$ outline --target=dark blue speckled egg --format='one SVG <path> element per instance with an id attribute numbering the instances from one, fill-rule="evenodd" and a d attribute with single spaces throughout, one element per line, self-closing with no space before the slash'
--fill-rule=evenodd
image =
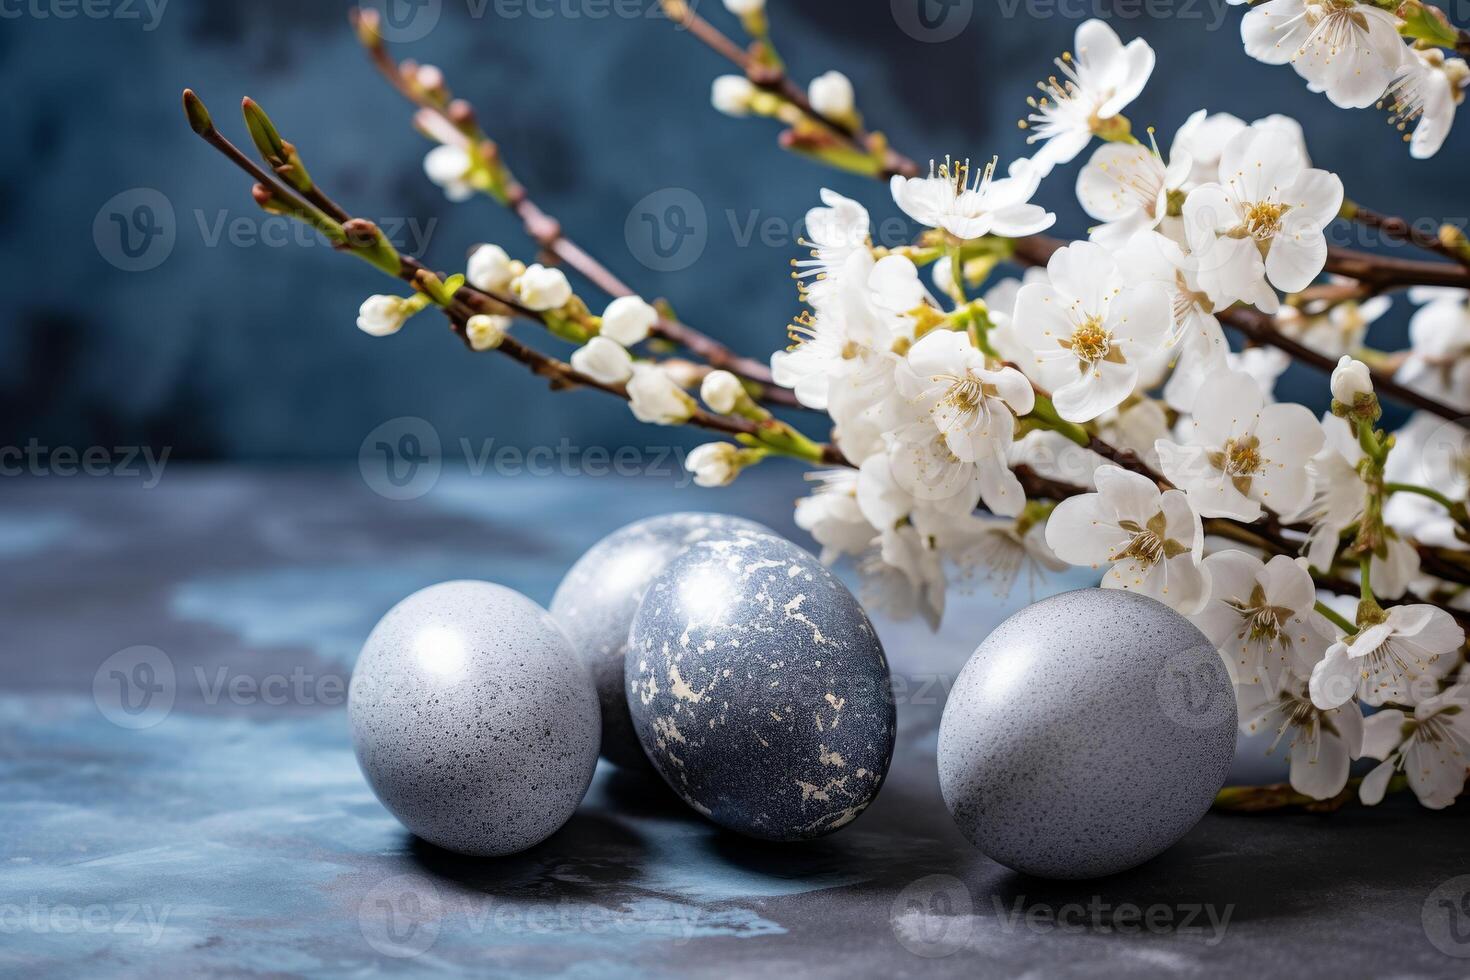
<path id="1" fill-rule="evenodd" d="M 601 754 L 619 767 L 647 770 L 648 762 L 633 730 L 624 692 L 625 658 L 629 629 L 645 590 L 670 561 L 693 545 L 738 530 L 772 534 L 765 526 L 741 518 L 708 513 L 675 513 L 649 518 L 624 527 L 596 543 L 570 570 L 558 588 L 550 608 L 592 676 L 598 692 L 602 721 Z"/>
<path id="2" fill-rule="evenodd" d="M 647 590 L 630 630 L 626 669 L 627 699 L 636 734 L 656 770 L 689 805 L 723 827 L 757 838 L 784 841 L 821 837 L 850 823 L 873 801 L 884 780 L 894 748 L 895 715 L 888 664 L 878 637 L 859 603 L 838 579 L 807 552 L 774 535 L 744 531 L 692 547 L 672 562 Z"/>

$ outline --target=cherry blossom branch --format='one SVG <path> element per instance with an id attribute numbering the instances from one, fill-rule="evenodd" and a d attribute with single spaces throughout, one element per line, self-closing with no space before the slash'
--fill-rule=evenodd
<path id="1" fill-rule="evenodd" d="M 734 65 L 756 86 L 779 97 L 795 106 L 804 116 L 825 128 L 855 151 L 867 155 L 881 153 L 878 170 L 872 175 L 884 181 L 895 175 L 914 176 L 919 173 L 918 165 L 910 158 L 894 150 L 880 134 L 870 133 L 859 124 L 851 125 L 824 115 L 815 110 L 805 92 L 791 80 L 784 68 L 762 62 L 754 57 L 711 23 L 698 15 L 686 0 L 660 0 L 670 20 Z"/>
<path id="2" fill-rule="evenodd" d="M 1297 360 L 1330 374 L 1338 365 L 1335 360 L 1283 334 L 1275 325 L 1274 318 L 1250 308 L 1236 307 L 1217 313 L 1220 320 L 1256 343 L 1278 348 Z M 1375 370 L 1372 375 L 1376 390 L 1384 396 L 1409 407 L 1425 411 L 1451 421 L 1459 421 L 1465 413 L 1399 383 L 1391 376 Z M 1044 268 L 1054 252 L 1066 243 L 1043 235 L 1014 241 L 1014 258 L 1022 264 Z M 1455 269 L 1447 264 L 1435 263 L 1434 268 Z"/>
<path id="3" fill-rule="evenodd" d="M 464 285 L 450 292 L 443 279 L 414 258 L 400 254 L 383 244 L 381 232 L 371 222 L 354 217 L 333 203 L 330 217 L 278 179 L 265 171 L 215 128 L 206 107 L 192 90 L 184 90 L 183 101 L 186 114 L 195 133 L 256 181 L 253 194 L 258 204 L 309 223 L 328 238 L 337 250 L 351 252 L 415 288 L 441 306 L 457 334 L 468 343 L 467 324 L 475 314 L 514 315 L 546 324 L 543 315 L 515 303 Z M 578 372 L 575 368 L 511 337 L 504 337 L 494 349 L 550 381 L 552 389 L 591 388 L 631 402 L 627 385 L 607 383 Z M 686 423 L 771 448 L 788 428 L 774 419 L 762 422 L 690 408 Z M 812 444 L 809 461 L 829 465 L 850 465 L 836 446 Z M 329 200 L 322 192 L 304 194 L 319 201 Z M 261 111 L 252 102 L 246 113 Z M 391 260 L 379 251 L 383 247 L 391 253 Z"/>
<path id="4" fill-rule="evenodd" d="M 369 8 L 354 8 L 349 15 L 360 41 L 377 69 L 390 85 L 412 104 L 433 115 L 472 141 L 500 172 L 503 185 L 496 199 L 520 218 L 526 232 L 542 250 L 570 266 L 609 296 L 620 297 L 637 295 L 631 288 L 566 234 L 560 222 L 541 209 L 503 163 L 494 144 L 478 126 L 473 108 L 461 99 L 447 105 L 435 100 L 407 80 L 403 66 L 395 61 L 379 31 L 380 14 Z M 786 407 L 803 408 L 790 391 L 774 385 L 769 366 L 762 361 L 739 355 L 713 338 L 668 315 L 661 315 L 652 332 L 694 353 L 716 368 L 733 372 L 760 386 L 759 399 Z"/>
<path id="5" fill-rule="evenodd" d="M 1389 239 L 1442 255 L 1462 265 L 1470 265 L 1470 249 L 1463 244 L 1463 233 L 1449 225 L 1444 226 L 1440 237 L 1426 234 L 1401 217 L 1381 214 L 1350 201 L 1345 204 L 1342 211 L 1342 217 L 1381 232 Z M 1458 237 L 1445 240 L 1449 231 L 1455 232 Z"/>

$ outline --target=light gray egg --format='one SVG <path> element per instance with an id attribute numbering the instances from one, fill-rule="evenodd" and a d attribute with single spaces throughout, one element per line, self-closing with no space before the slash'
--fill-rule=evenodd
<path id="1" fill-rule="evenodd" d="M 485 582 L 457 581 L 431 586 L 403 600 L 385 615 L 370 635 L 353 671 L 349 700 L 349 719 L 358 763 L 378 799 L 411 832 L 435 845 L 468 855 L 495 856 L 520 852 L 544 840 L 565 823 L 585 795 L 596 765 L 600 727 L 598 703 L 591 679 L 553 618 L 533 601 L 507 588 Z"/>
<path id="2" fill-rule="evenodd" d="M 772 534 L 765 526 L 741 518 L 705 513 L 677 513 L 650 518 L 624 527 L 598 542 L 572 567 L 557 590 L 550 609 L 592 675 L 597 688 L 602 715 L 602 755 L 617 766 L 647 770 L 649 764 L 633 731 L 624 691 L 624 662 L 629 628 L 647 586 L 673 559 L 692 545 L 736 530 Z"/>
<path id="3" fill-rule="evenodd" d="M 742 532 L 692 547 L 673 560 L 649 587 L 633 621 L 626 664 L 628 702 L 636 734 L 658 773 L 691 807 L 728 829 L 763 839 L 785 841 L 819 837 L 850 823 L 873 801 L 887 773 L 894 747 L 895 717 L 888 663 L 878 638 L 857 600 L 820 562 L 795 545 L 769 534 Z"/>
<path id="4" fill-rule="evenodd" d="M 938 741 L 938 768 L 943 797 L 961 831 L 987 856 L 1017 871 L 1047 878 L 1074 879 L 1096 877 L 1126 870 L 1160 854 L 1184 836 L 1205 814 L 1228 774 L 1235 748 L 1236 702 L 1223 662 L 1203 634 L 1183 616 L 1153 599 L 1127 591 L 1090 589 L 1060 595 L 1034 604 L 1004 621 L 976 650 L 957 679 L 943 714 Z"/>

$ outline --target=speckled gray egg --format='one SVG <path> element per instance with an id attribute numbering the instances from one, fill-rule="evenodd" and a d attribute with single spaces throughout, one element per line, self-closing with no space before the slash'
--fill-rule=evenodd
<path id="1" fill-rule="evenodd" d="M 370 635 L 353 671 L 349 700 L 349 719 L 358 763 L 377 797 L 409 831 L 437 846 L 473 856 L 496 856 L 519 852 L 544 840 L 565 823 L 586 793 L 596 764 L 600 726 L 598 703 L 592 681 L 560 628 L 544 609 L 515 591 L 486 582 L 458 581 L 432 586 L 406 598 L 386 614 Z"/>
<path id="2" fill-rule="evenodd" d="M 894 747 L 895 718 L 889 669 L 882 647 L 859 603 L 821 563 L 792 543 L 768 534 L 741 532 L 692 547 L 673 560 L 649 587 L 633 621 L 626 664 L 627 699 L 636 734 L 657 771 L 691 807 L 726 828 L 758 838 L 783 841 L 815 838 L 847 825 L 873 801 L 886 775 Z"/>
<path id="3" fill-rule="evenodd" d="M 943 797 L 961 831 L 987 856 L 1015 870 L 1040 877 L 1073 879 L 1103 876 L 1136 866 L 1172 846 L 1202 818 L 1225 780 L 1235 749 L 1236 703 L 1223 662 L 1203 634 L 1183 616 L 1153 599 L 1126 591 L 1090 589 L 1060 595 L 1034 604 L 1006 620 L 976 650 L 957 679 L 943 714 L 938 741 L 938 768 Z"/>
<path id="4" fill-rule="evenodd" d="M 557 590 L 550 609 L 592 675 L 598 693 L 602 715 L 602 756 L 620 767 L 646 769 L 650 766 L 631 725 L 624 689 L 625 657 L 629 630 L 640 601 L 649 584 L 676 557 L 692 545 L 737 530 L 759 533 L 774 533 L 756 522 L 720 514 L 676 513 L 643 520 L 620 529 L 597 543 L 572 567 Z"/>

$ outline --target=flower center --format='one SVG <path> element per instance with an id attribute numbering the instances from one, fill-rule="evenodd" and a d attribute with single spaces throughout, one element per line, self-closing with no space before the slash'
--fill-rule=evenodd
<path id="1" fill-rule="evenodd" d="M 1111 335 L 1103 326 L 1101 318 L 1092 315 L 1075 329 L 1068 346 L 1079 359 L 1085 362 L 1092 363 L 1102 360 L 1108 356 L 1111 350 Z"/>
<path id="2" fill-rule="evenodd" d="M 1245 216 L 1245 229 L 1248 234 L 1258 240 L 1266 240 L 1272 238 L 1280 231 L 1282 218 L 1291 208 L 1287 205 L 1267 201 L 1254 203 L 1247 208 Z"/>
<path id="3" fill-rule="evenodd" d="M 1261 458 L 1259 450 L 1259 440 L 1252 436 L 1241 440 L 1232 439 L 1227 442 L 1225 471 L 1233 476 L 1243 476 L 1256 475 L 1261 467 Z"/>
<path id="4" fill-rule="evenodd" d="M 1161 510 L 1143 525 L 1131 520 L 1121 520 L 1117 526 L 1129 536 L 1128 541 L 1108 560 L 1112 562 L 1130 559 L 1145 567 L 1150 567 L 1162 561 L 1187 553 L 1189 549 L 1179 541 L 1169 538 L 1167 531 L 1167 519 Z"/>
<path id="5" fill-rule="evenodd" d="M 1284 628 L 1292 614 L 1289 608 L 1270 606 L 1263 587 L 1257 582 L 1248 599 L 1231 598 L 1224 601 L 1241 617 L 1241 623 L 1236 636 L 1254 643 L 1274 647 L 1278 642 L 1285 648 L 1290 649 L 1293 641 Z"/>

